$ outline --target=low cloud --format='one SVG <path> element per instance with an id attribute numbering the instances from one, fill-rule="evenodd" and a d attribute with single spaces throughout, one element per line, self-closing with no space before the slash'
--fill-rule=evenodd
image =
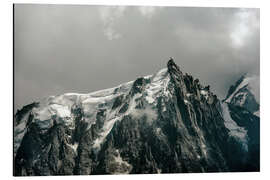
<path id="1" fill-rule="evenodd" d="M 233 45 L 237 47 L 241 47 L 247 43 L 245 41 L 249 39 L 249 36 L 259 33 L 260 28 L 259 19 L 259 14 L 255 11 L 248 9 L 241 9 L 240 11 L 235 14 L 235 18 L 233 22 L 234 25 L 232 31 L 230 35 L 232 39 Z"/>
<path id="2" fill-rule="evenodd" d="M 112 7 L 106 6 L 104 7 L 100 7 L 99 10 L 100 16 L 103 23 L 103 31 L 105 36 L 110 40 L 118 39 L 122 37 L 123 36 L 114 29 L 115 23 L 117 21 L 122 17 L 123 17 L 124 13 L 126 9 L 126 7 L 124 6 L 118 6 Z"/>
<path id="3" fill-rule="evenodd" d="M 211 90 L 222 99 L 227 93 L 228 88 L 243 74 L 248 73 L 252 76 L 260 76 L 260 13 L 259 9 L 217 8 L 154 7 L 120 6 L 59 5 L 49 5 L 15 4 L 14 33 L 15 42 L 14 46 L 15 60 L 15 109 L 19 108 L 33 100 L 50 95 L 55 95 L 70 92 L 87 93 L 102 89 L 113 87 L 145 75 L 152 74 L 165 67 L 169 58 L 173 56 L 182 71 L 190 74 L 199 79 L 202 84 L 211 86 Z"/>
<path id="4" fill-rule="evenodd" d="M 136 119 L 139 119 L 146 118 L 146 122 L 151 125 L 153 121 L 157 119 L 157 112 L 149 106 L 144 107 L 146 108 L 140 109 L 135 109 L 131 111 L 130 115 Z"/>
<path id="5" fill-rule="evenodd" d="M 138 7 L 138 9 L 142 16 L 147 17 L 145 18 L 151 19 L 158 11 L 162 10 L 162 7 L 146 6 L 141 6 L 143 7 Z"/>

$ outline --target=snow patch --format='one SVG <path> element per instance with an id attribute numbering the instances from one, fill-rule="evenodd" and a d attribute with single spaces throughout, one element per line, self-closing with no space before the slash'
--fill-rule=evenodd
<path id="1" fill-rule="evenodd" d="M 186 99 L 184 99 L 184 103 L 187 104 L 192 104 Z"/>
<path id="2" fill-rule="evenodd" d="M 207 148 L 205 144 L 203 143 L 201 144 L 202 148 L 202 151 L 205 157 L 207 156 L 207 149 L 206 151 Z"/>
<path id="3" fill-rule="evenodd" d="M 77 155 L 78 142 L 77 142 L 73 144 L 67 144 L 68 146 L 72 148 L 75 154 Z"/>
<path id="4" fill-rule="evenodd" d="M 35 108 L 33 110 L 34 119 L 33 121 L 42 129 L 46 129 L 51 128 L 54 122 L 52 121 L 56 120 L 54 121 L 59 124 L 72 125 L 71 114 L 69 107 L 65 105 L 55 104 L 51 104 L 46 106 Z M 52 116 L 56 116 L 56 119 L 53 120 Z"/>
<path id="5" fill-rule="evenodd" d="M 203 95 L 208 101 L 209 95 L 208 91 L 204 90 L 202 90 L 200 91 L 201 95 Z"/>
<path id="6" fill-rule="evenodd" d="M 229 135 L 235 138 L 241 142 L 244 150 L 248 151 L 248 140 L 247 129 L 246 131 L 243 127 L 239 127 L 233 119 L 231 118 L 230 113 L 228 107 L 229 106 L 225 103 L 223 103 L 222 106 L 222 112 L 223 114 L 225 127 L 229 130 L 230 130 Z"/>
<path id="7" fill-rule="evenodd" d="M 157 72 L 156 74 L 152 75 L 150 79 L 151 81 L 146 87 L 145 92 L 146 90 L 146 98 L 145 96 L 146 101 L 150 104 L 154 104 L 156 103 L 155 99 L 163 93 L 166 96 L 170 95 L 169 94 L 169 92 L 167 88 L 168 83 L 170 79 L 168 73 L 167 68 L 164 68 Z"/>
<path id="8" fill-rule="evenodd" d="M 29 115 L 29 113 L 27 113 L 23 118 L 20 123 L 20 124 L 17 125 L 14 129 L 14 153 L 16 154 L 17 151 L 20 146 L 22 140 L 25 134 L 27 129 L 26 127 L 27 119 Z"/>
<path id="9" fill-rule="evenodd" d="M 113 126 L 117 120 L 118 121 L 120 118 L 121 117 L 116 117 L 112 119 L 106 121 L 102 129 L 102 131 L 99 135 L 99 137 L 94 141 L 93 148 L 98 149 L 100 149 L 101 144 L 102 144 L 107 136 L 110 132 L 113 127 Z"/>
<path id="10" fill-rule="evenodd" d="M 155 74 L 153 76 L 153 82 L 158 81 L 164 79 L 164 77 L 168 74 L 168 70 L 169 69 L 165 68 L 160 70 Z"/>
<path id="11" fill-rule="evenodd" d="M 157 128 L 156 130 L 157 134 L 161 134 L 161 128 Z"/>
<path id="12" fill-rule="evenodd" d="M 153 97 L 150 96 L 146 96 L 146 99 L 149 104 L 151 104 L 155 101 Z"/>
<path id="13" fill-rule="evenodd" d="M 165 112 L 167 110 L 165 105 L 164 107 L 163 105 L 162 112 Z"/>
<path id="14" fill-rule="evenodd" d="M 53 105 L 50 105 L 51 110 L 59 117 L 63 118 L 68 117 L 70 118 L 71 117 L 71 113 L 69 108 L 67 107 L 69 106 L 65 106 L 56 104 L 51 104 Z"/>

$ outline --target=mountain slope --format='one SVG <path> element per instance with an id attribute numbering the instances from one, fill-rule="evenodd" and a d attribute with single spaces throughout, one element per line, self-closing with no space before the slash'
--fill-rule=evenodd
<path id="1" fill-rule="evenodd" d="M 15 115 L 14 142 L 14 153 L 15 157 L 14 168 L 14 174 L 19 176 L 26 175 L 110 174 L 143 173 L 162 173 L 240 171 L 258 171 L 258 163 L 252 168 L 246 161 L 249 157 L 249 148 L 248 133 L 235 123 L 233 118 L 224 120 L 228 115 L 218 98 L 210 91 L 209 86 L 205 87 L 200 84 L 198 80 L 187 74 L 183 74 L 171 58 L 166 67 L 153 75 L 142 77 L 114 88 L 99 91 L 88 94 L 82 94 L 70 93 L 57 96 L 52 96 L 30 106 L 25 107 Z"/>
<path id="2" fill-rule="evenodd" d="M 244 161 L 246 161 L 245 165 L 247 170 L 259 169 L 260 159 L 260 114 L 259 116 L 260 108 L 258 93 L 257 95 L 255 90 L 259 90 L 259 78 L 253 77 L 249 77 L 245 75 L 241 77 L 235 84 L 236 85 L 231 86 L 228 92 L 226 97 L 223 101 L 223 106 L 227 107 L 228 116 L 233 120 L 235 125 L 241 129 L 242 131 L 237 130 L 238 135 L 241 132 L 245 135 L 247 143 L 247 150 L 248 154 Z"/>

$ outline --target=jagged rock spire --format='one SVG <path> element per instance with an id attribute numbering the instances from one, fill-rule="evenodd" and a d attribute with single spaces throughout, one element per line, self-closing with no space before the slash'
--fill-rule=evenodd
<path id="1" fill-rule="evenodd" d="M 177 64 L 175 63 L 173 58 L 171 56 L 167 64 L 168 71 L 171 73 L 173 72 L 177 72 L 181 73 L 181 72 Z"/>
<path id="2" fill-rule="evenodd" d="M 172 66 L 176 65 L 173 58 L 171 56 L 167 64 L 167 66 L 168 68 Z"/>
<path id="3" fill-rule="evenodd" d="M 137 93 L 141 93 L 142 92 L 146 82 L 145 83 L 145 79 L 143 77 L 139 77 L 141 78 L 136 79 L 133 84 L 131 91 L 132 96 L 133 95 Z"/>

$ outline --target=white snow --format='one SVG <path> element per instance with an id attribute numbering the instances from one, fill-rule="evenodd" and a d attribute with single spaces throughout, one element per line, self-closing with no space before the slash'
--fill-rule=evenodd
<path id="1" fill-rule="evenodd" d="M 259 86 L 260 88 L 259 82 L 260 84 L 259 77 L 257 76 L 253 76 L 251 77 L 245 77 L 242 82 L 241 82 L 233 93 L 227 98 L 225 102 L 230 103 L 233 97 L 237 94 L 239 90 L 246 86 L 247 86 L 248 90 L 253 94 L 255 98 L 258 103 L 260 102 L 259 95 Z"/>
<path id="2" fill-rule="evenodd" d="M 157 128 L 156 130 L 157 134 L 161 134 L 161 128 Z"/>
<path id="3" fill-rule="evenodd" d="M 207 95 L 209 93 L 205 90 L 202 90 L 200 91 L 202 95 Z"/>
<path id="4" fill-rule="evenodd" d="M 184 99 L 184 103 L 187 104 L 192 104 L 186 99 Z"/>
<path id="5" fill-rule="evenodd" d="M 144 77 L 145 78 L 150 79 L 151 82 L 146 86 L 146 90 L 145 99 L 148 103 L 143 111 L 135 108 L 137 104 L 136 100 L 142 97 L 142 94 L 138 93 L 133 96 L 130 100 L 128 109 L 125 113 L 120 116 L 116 115 L 117 110 L 110 112 L 106 119 L 110 120 L 106 120 L 99 137 L 94 141 L 93 148 L 99 149 L 101 145 L 104 141 L 107 136 L 110 132 L 115 122 L 122 119 L 123 116 L 129 114 L 139 119 L 144 116 L 146 116 L 148 123 L 152 123 L 152 121 L 157 118 L 157 114 L 152 108 L 155 102 L 156 97 L 163 91 L 164 91 L 163 87 L 167 87 L 163 85 L 169 82 L 169 78 L 167 68 L 165 68 L 153 75 L 149 75 Z M 116 90 L 112 88 L 105 91 L 98 91 L 98 93 L 90 93 L 91 98 L 85 99 L 82 104 L 83 104 L 84 113 L 90 115 L 86 118 L 93 119 L 90 121 L 95 121 L 95 115 L 93 115 L 97 110 L 97 106 L 101 103 L 106 103 L 112 106 L 113 100 L 117 95 L 111 94 Z M 127 93 L 130 89 L 134 80 L 119 86 L 118 89 L 121 93 Z M 98 95 L 102 95 L 95 99 L 93 97 L 94 94 L 96 98 Z"/>
<path id="6" fill-rule="evenodd" d="M 153 80 L 151 81 L 156 82 L 164 79 L 164 77 L 168 74 L 167 69 L 168 68 L 163 68 L 165 69 L 162 69 L 152 76 Z"/>
<path id="7" fill-rule="evenodd" d="M 146 99 L 149 104 L 151 104 L 155 101 L 153 97 L 150 96 L 146 96 Z"/>
<path id="8" fill-rule="evenodd" d="M 78 142 L 73 143 L 75 144 L 67 144 L 68 146 L 72 148 L 75 154 L 77 155 Z"/>
<path id="9" fill-rule="evenodd" d="M 55 104 L 51 104 L 49 105 L 33 109 L 34 118 L 34 122 L 35 122 L 39 125 L 41 129 L 46 129 L 50 128 L 53 124 L 53 121 L 52 116 L 55 115 L 58 117 L 55 119 L 57 123 L 63 123 L 67 125 L 72 125 L 71 114 L 69 107 L 65 105 Z"/>
<path id="10" fill-rule="evenodd" d="M 55 104 L 51 104 L 53 105 L 50 105 L 51 110 L 58 116 L 63 118 L 67 117 L 71 117 L 71 113 L 69 108 L 67 107 L 69 106 Z"/>
<path id="11" fill-rule="evenodd" d="M 247 79 L 244 79 L 238 86 L 234 92 L 229 96 L 225 102 L 230 103 L 235 94 L 242 88 L 246 85 L 248 84 L 248 83 Z"/>
<path id="12" fill-rule="evenodd" d="M 74 117 L 71 111 L 75 105 L 81 107 L 84 114 L 83 121 L 88 122 L 88 129 L 96 122 L 96 114 L 101 108 L 107 110 L 104 125 L 100 131 L 99 137 L 93 142 L 93 147 L 99 149 L 101 144 L 103 143 L 116 121 L 121 120 L 124 115 L 143 116 L 147 116 L 147 120 L 150 124 L 157 116 L 157 112 L 152 108 L 158 103 L 154 100 L 159 96 L 166 96 L 170 95 L 167 85 L 171 81 L 166 67 L 153 75 L 149 75 L 144 77 L 151 82 L 146 85 L 144 94 L 136 93 L 130 100 L 128 110 L 124 114 L 118 115 L 118 112 L 121 107 L 113 110 L 111 108 L 116 97 L 123 94 L 127 96 L 134 82 L 132 81 L 122 84 L 116 87 L 85 94 L 75 93 L 67 93 L 56 96 L 51 96 L 42 100 L 38 108 L 33 108 L 32 112 L 34 117 L 33 121 L 41 128 L 43 132 L 47 131 L 55 123 L 64 124 L 70 128 L 74 128 Z M 143 111 L 134 108 L 137 106 L 137 99 L 143 98 L 147 103 L 146 107 Z M 25 124 L 21 123 L 16 130 L 17 132 L 21 131 L 22 133 L 17 133 L 16 141 L 18 141 L 24 136 L 22 128 L 25 129 Z M 75 143 L 74 145 L 71 145 L 74 150 L 78 147 Z M 167 109 L 163 109 L 164 112 Z"/>
<path id="13" fill-rule="evenodd" d="M 207 157 L 207 148 L 204 142 L 201 140 L 201 148 L 204 156 Z"/>
<path id="14" fill-rule="evenodd" d="M 202 95 L 208 100 L 209 95 L 208 91 L 204 90 L 202 90 L 200 91 L 201 95 Z"/>
<path id="15" fill-rule="evenodd" d="M 26 126 L 27 120 L 29 116 L 30 112 L 29 112 L 25 114 L 18 125 L 16 127 L 15 125 L 14 132 L 14 153 L 16 154 L 17 151 L 25 134 L 27 130 Z"/>
<path id="16" fill-rule="evenodd" d="M 151 82 L 146 87 L 146 99 L 149 104 L 156 104 L 155 100 L 156 98 L 157 97 L 161 95 L 161 93 L 166 94 L 164 95 L 168 96 L 169 92 L 167 88 L 167 85 L 170 79 L 167 70 L 167 68 L 164 68 L 159 71 L 150 78 Z"/>
<path id="17" fill-rule="evenodd" d="M 260 117 L 260 110 L 257 111 L 253 113 L 253 114 L 259 117 Z"/>
<path id="18" fill-rule="evenodd" d="M 164 107 L 163 105 L 162 112 L 165 112 L 167 110 L 165 105 Z"/>
<path id="19" fill-rule="evenodd" d="M 100 149 L 100 145 L 104 142 L 104 140 L 106 137 L 110 132 L 115 122 L 119 120 L 120 118 L 118 117 L 116 117 L 110 120 L 106 121 L 102 129 L 102 131 L 100 135 L 100 137 L 95 140 L 93 146 L 91 147 L 98 149 Z"/>
<path id="20" fill-rule="evenodd" d="M 233 119 L 231 118 L 230 113 L 228 107 L 229 106 L 225 103 L 223 103 L 222 106 L 222 111 L 225 122 L 224 121 L 225 127 L 229 130 L 230 130 L 229 134 L 233 137 L 240 141 L 244 150 L 248 151 L 248 140 L 247 129 L 246 131 L 243 127 L 239 127 Z"/>
<path id="21" fill-rule="evenodd" d="M 47 101 L 48 105 L 55 104 L 68 106 L 68 107 L 70 110 L 72 106 L 75 102 L 76 103 L 80 101 L 80 98 L 81 94 L 73 93 L 68 93 L 54 97 L 51 97 L 50 100 Z"/>
<path id="22" fill-rule="evenodd" d="M 74 120 L 71 114 L 71 110 L 74 105 L 79 105 L 82 109 L 85 115 L 84 120 L 89 123 L 89 128 L 95 121 L 96 114 L 102 105 L 103 106 L 109 109 L 112 105 L 116 96 L 123 93 L 127 93 L 130 89 L 134 81 L 131 81 L 120 85 L 116 87 L 98 91 L 87 94 L 71 93 L 66 93 L 62 95 L 55 96 L 51 96 L 42 100 L 40 103 L 40 107 L 33 109 L 34 120 L 40 127 L 40 128 L 45 130 L 51 127 L 53 124 L 52 116 L 55 115 L 56 117 L 56 123 L 63 123 L 66 125 L 70 126 L 74 124 Z M 114 92 L 117 91 L 117 93 Z"/>
<path id="23" fill-rule="evenodd" d="M 26 129 L 24 129 L 21 131 L 16 132 L 17 130 L 15 126 L 14 135 L 15 133 L 14 144 L 14 153 L 16 154 L 17 151 L 26 132 Z M 25 127 L 25 123 L 21 123 L 24 124 Z"/>

